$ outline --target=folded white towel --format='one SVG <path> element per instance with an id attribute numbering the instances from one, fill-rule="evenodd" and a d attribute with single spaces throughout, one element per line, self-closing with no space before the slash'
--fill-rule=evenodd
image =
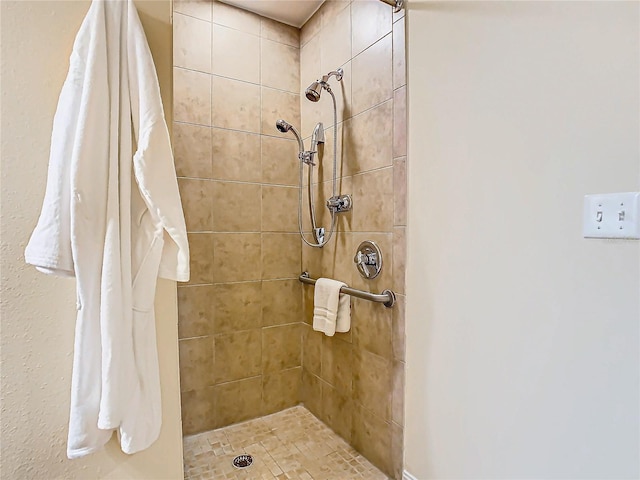
<path id="1" fill-rule="evenodd" d="M 316 281 L 314 293 L 314 306 L 313 329 L 324 333 L 328 336 L 333 336 L 336 332 L 347 332 L 350 328 L 350 296 L 345 294 L 340 294 L 340 288 L 347 285 L 345 283 L 330 279 L 324 278 L 320 278 Z"/>

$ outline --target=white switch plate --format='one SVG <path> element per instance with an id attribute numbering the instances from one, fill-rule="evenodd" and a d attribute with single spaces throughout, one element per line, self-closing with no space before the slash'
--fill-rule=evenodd
<path id="1" fill-rule="evenodd" d="M 584 195 L 583 227 L 583 237 L 588 238 L 617 238 L 640 239 L 640 192 L 629 192 L 625 193 L 601 194 Z"/>

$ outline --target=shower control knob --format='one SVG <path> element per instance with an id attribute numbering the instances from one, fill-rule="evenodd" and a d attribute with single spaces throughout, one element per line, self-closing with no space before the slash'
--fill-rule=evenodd
<path id="1" fill-rule="evenodd" d="M 377 244 L 371 241 L 364 241 L 359 246 L 355 256 L 354 257 L 354 262 L 361 276 L 368 279 L 372 279 L 378 276 L 382 268 L 382 254 Z"/>

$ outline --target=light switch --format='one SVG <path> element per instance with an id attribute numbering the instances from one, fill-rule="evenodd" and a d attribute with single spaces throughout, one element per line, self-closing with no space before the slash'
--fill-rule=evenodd
<path id="1" fill-rule="evenodd" d="M 583 237 L 588 238 L 617 238 L 640 239 L 640 192 L 629 192 L 625 193 L 601 194 L 584 195 L 583 225 Z"/>

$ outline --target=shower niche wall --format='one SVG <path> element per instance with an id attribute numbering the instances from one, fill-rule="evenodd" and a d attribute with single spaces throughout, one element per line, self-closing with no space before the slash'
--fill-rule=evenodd
<path id="1" fill-rule="evenodd" d="M 174 153 L 190 243 L 192 276 L 189 284 L 178 286 L 180 365 L 183 434 L 190 435 L 249 420 L 301 404 L 393 479 L 402 477 L 404 353 L 405 132 L 404 17 L 379 0 L 326 1 L 300 30 L 222 3 L 198 0 L 174 2 Z M 323 206 L 332 195 L 333 130 L 337 128 L 338 192 L 352 194 L 354 210 L 338 215 L 334 236 L 322 249 L 305 246 L 298 232 L 298 145 L 294 138 L 275 129 L 277 119 L 286 119 L 308 144 L 316 123 L 323 122 L 325 130 L 324 153 L 316 174 L 318 224 L 328 227 L 331 213 Z M 398 302 L 392 309 L 352 297 L 352 331 L 329 338 L 312 330 L 313 288 L 298 282 L 299 273 L 306 270 L 315 278 L 324 276 L 346 282 L 352 287 L 378 293 L 387 288 L 396 291 Z M 386 256 L 382 274 L 370 282 L 360 277 L 352 261 L 356 246 L 363 240 L 375 240 Z M 342 82 L 330 81 L 337 100 L 338 124 L 334 125 L 331 101 L 325 91 L 318 102 L 309 102 L 303 92 L 310 83 L 340 66 L 344 71 Z M 305 220 L 302 227 L 311 234 L 310 223 Z"/>

